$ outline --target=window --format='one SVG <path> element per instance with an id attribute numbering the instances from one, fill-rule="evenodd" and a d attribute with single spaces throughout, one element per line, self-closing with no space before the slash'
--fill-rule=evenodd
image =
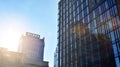
<path id="1" fill-rule="evenodd" d="M 115 57 L 119 56 L 118 55 L 116 44 L 113 44 L 113 49 Z"/>
<path id="2" fill-rule="evenodd" d="M 77 14 L 79 14 L 79 8 L 77 8 Z"/>
<path id="3" fill-rule="evenodd" d="M 88 13 L 87 12 L 87 8 L 86 9 L 85 7 L 84 12 L 85 17 Z"/>
<path id="4" fill-rule="evenodd" d="M 117 6 L 114 6 L 113 8 L 115 15 L 119 15 L 118 14 Z"/>
<path id="5" fill-rule="evenodd" d="M 96 0 L 97 5 L 100 1 L 101 0 Z"/>
<path id="6" fill-rule="evenodd" d="M 98 17 L 99 15 L 99 9 L 97 7 L 95 10 L 95 16 Z"/>
<path id="7" fill-rule="evenodd" d="M 108 6 L 113 6 L 111 5 L 115 4 L 116 0 L 107 0 L 108 4 Z"/>
<path id="8" fill-rule="evenodd" d="M 114 36 L 114 32 L 112 30 L 111 35 L 111 39 L 114 43 L 115 37 Z"/>
<path id="9" fill-rule="evenodd" d="M 92 0 L 92 7 L 96 6 L 95 5 L 95 0 Z"/>
<path id="10" fill-rule="evenodd" d="M 115 59 L 117 67 L 119 67 L 120 65 L 120 60 L 117 56 Z"/>
<path id="11" fill-rule="evenodd" d="M 110 13 L 108 9 L 107 14 L 107 18 L 110 19 Z"/>
<path id="12" fill-rule="evenodd" d="M 105 2 L 105 8 L 108 9 L 109 7 L 108 8 L 108 4 L 109 3 Z"/>

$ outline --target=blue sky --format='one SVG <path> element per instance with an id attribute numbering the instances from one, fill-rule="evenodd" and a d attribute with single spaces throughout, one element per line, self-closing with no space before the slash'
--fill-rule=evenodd
<path id="1" fill-rule="evenodd" d="M 1 33 L 7 29 L 5 28 L 7 28 L 11 27 L 17 31 L 21 34 L 24 34 L 26 32 L 30 32 L 34 33 L 39 34 L 42 36 L 40 37 L 45 37 L 45 46 L 44 59 L 45 61 L 49 61 L 49 66 L 52 67 L 53 67 L 54 54 L 55 48 L 57 44 L 57 23 L 58 23 L 57 21 L 58 17 L 57 19 L 58 11 L 57 13 L 58 7 L 57 8 L 58 4 L 58 0 L 0 0 L 0 33 Z"/>

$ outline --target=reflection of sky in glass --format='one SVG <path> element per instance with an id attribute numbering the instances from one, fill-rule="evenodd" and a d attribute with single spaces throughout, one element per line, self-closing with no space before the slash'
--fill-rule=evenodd
<path id="1" fill-rule="evenodd" d="M 57 42 L 56 40 L 57 38 L 57 9 L 58 0 L 46 0 L 48 1 L 42 0 L 0 0 L 0 36 L 2 31 L 3 33 L 5 29 L 6 31 L 8 28 L 9 27 L 16 31 L 19 31 L 20 34 L 22 34 L 26 32 L 30 32 L 34 33 L 39 34 L 42 36 L 40 37 L 45 37 L 45 49 L 44 58 L 45 60 L 49 60 L 50 64 L 49 62 L 50 67 L 54 66 L 53 65 L 53 62 L 54 52 Z"/>

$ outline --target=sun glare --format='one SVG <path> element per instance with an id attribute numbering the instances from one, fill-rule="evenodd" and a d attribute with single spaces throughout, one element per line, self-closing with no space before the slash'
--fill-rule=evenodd
<path id="1" fill-rule="evenodd" d="M 3 31 L 2 40 L 2 46 L 6 48 L 8 48 L 8 50 L 13 51 L 17 51 L 19 41 L 20 37 L 20 33 L 15 30 L 11 28 L 9 28 L 9 29 L 4 32 Z"/>

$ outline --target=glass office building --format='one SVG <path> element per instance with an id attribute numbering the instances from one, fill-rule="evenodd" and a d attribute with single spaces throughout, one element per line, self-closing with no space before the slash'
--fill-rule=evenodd
<path id="1" fill-rule="evenodd" d="M 54 54 L 54 67 L 58 67 L 58 49 L 57 46 Z"/>
<path id="2" fill-rule="evenodd" d="M 58 10 L 59 8 L 59 11 L 58 16 L 59 14 L 58 23 L 58 63 L 58 67 L 119 67 L 120 65 L 120 4 L 119 6 L 120 2 L 119 0 L 60 0 Z"/>

